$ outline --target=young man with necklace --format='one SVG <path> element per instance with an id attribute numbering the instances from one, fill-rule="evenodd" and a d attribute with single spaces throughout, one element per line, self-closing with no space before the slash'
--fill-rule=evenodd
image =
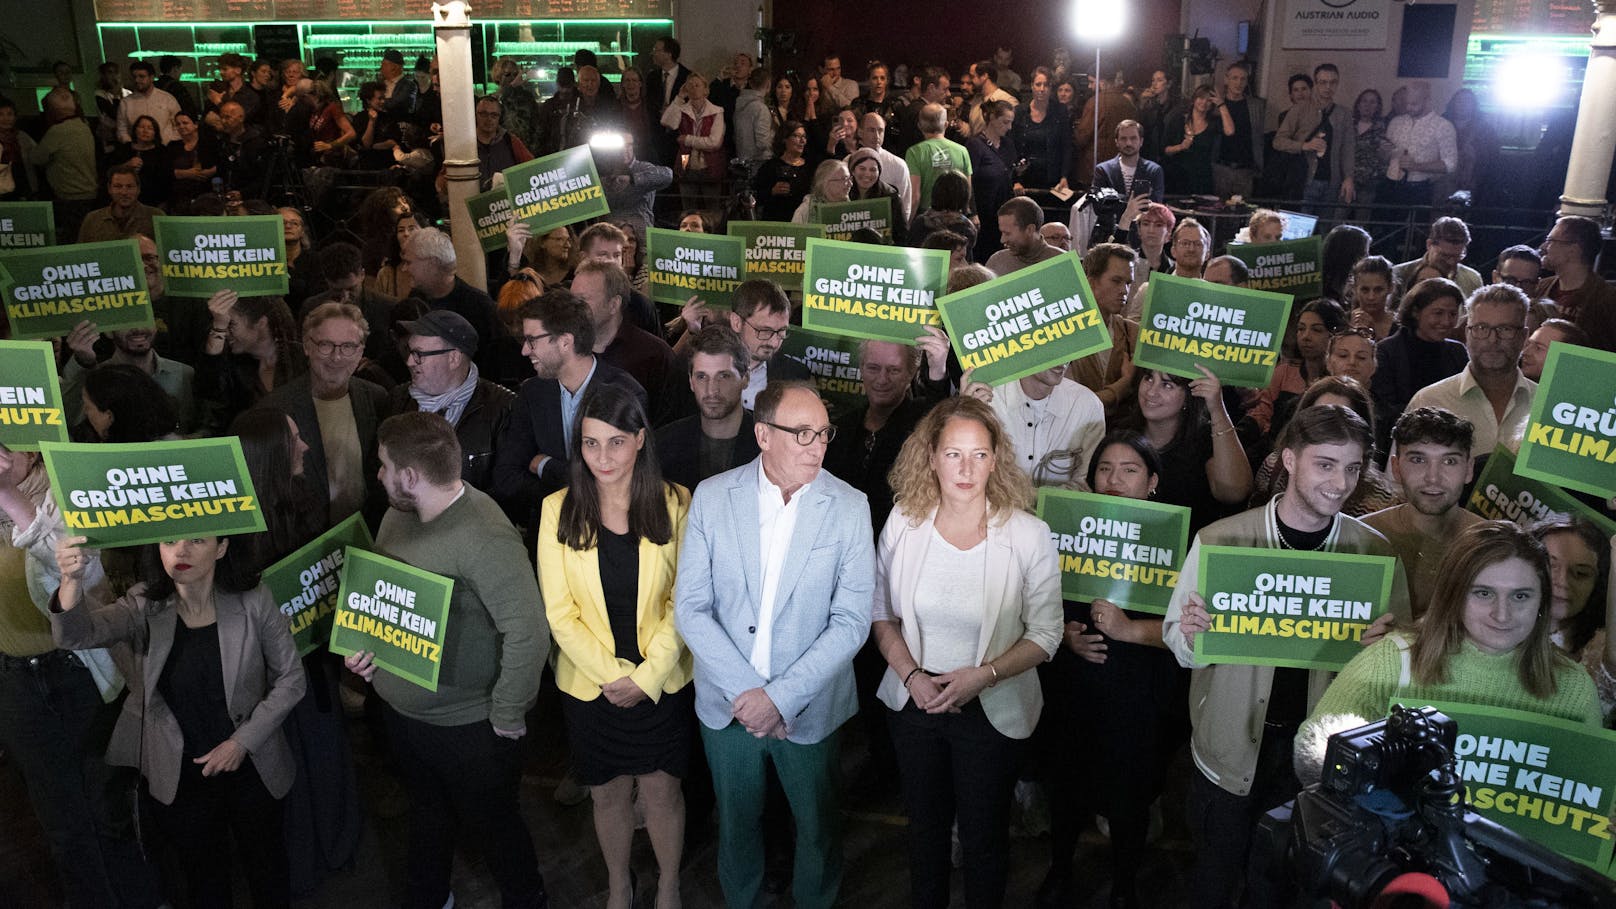
<path id="1" fill-rule="evenodd" d="M 1228 664 L 1198 665 L 1194 651 L 1194 635 L 1210 628 L 1210 616 L 1198 591 L 1200 547 L 1214 545 L 1393 556 L 1392 546 L 1375 529 L 1339 512 L 1358 482 L 1373 446 L 1367 424 L 1353 412 L 1340 406 L 1315 406 L 1295 414 L 1281 441 L 1281 460 L 1291 479 L 1287 491 L 1265 505 L 1208 525 L 1195 536 L 1164 621 L 1163 639 L 1183 667 L 1194 669 L 1191 684 L 1192 755 L 1197 770 L 1190 783 L 1189 818 L 1197 853 L 1192 879 L 1192 907 L 1228 907 L 1244 870 L 1255 826 L 1264 813 L 1292 798 L 1299 787 L 1291 764 L 1295 732 L 1334 676 L 1329 671 Z M 1389 612 L 1366 628 L 1361 642 L 1366 646 L 1410 616 L 1407 582 L 1400 562 L 1394 576 Z M 1248 899 L 1259 881 L 1247 882 Z"/>

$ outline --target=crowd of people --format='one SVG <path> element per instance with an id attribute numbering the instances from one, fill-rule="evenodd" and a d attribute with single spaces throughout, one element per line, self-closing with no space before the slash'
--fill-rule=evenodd
<path id="1" fill-rule="evenodd" d="M 440 211 L 436 66 L 389 51 L 354 115 L 304 62 L 220 58 L 220 82 L 191 98 L 167 60 L 104 66 L 95 116 L 65 86 L 45 96 L 45 133 L 31 138 L 0 100 L 0 138 L 22 197 L 51 197 L 63 242 L 137 238 L 157 325 L 104 333 L 87 320 L 57 342 L 67 419 L 78 442 L 153 442 L 238 436 L 268 529 L 98 552 L 67 530 L 39 455 L 0 449 L 0 525 L 18 557 L 0 563 L 0 742 L 24 776 L 71 906 L 229 905 L 232 842 L 255 907 L 285 906 L 355 860 L 363 823 L 343 705 L 357 704 L 386 731 L 388 761 L 409 804 L 397 893 L 411 909 L 449 907 L 455 850 L 475 845 L 508 907 L 548 906 L 542 866 L 519 802 L 524 745 L 546 665 L 559 695 L 574 787 L 586 787 L 612 909 L 635 901 L 632 840 L 643 823 L 656 858 L 656 905 L 679 907 L 686 820 L 716 816 L 717 874 L 727 904 L 750 907 L 786 885 L 801 908 L 835 905 L 842 877 L 843 731 L 858 716 L 866 778 L 902 792 L 912 906 L 946 907 L 955 835 L 970 907 L 1004 902 L 1017 785 L 1040 783 L 1051 806 L 1051 851 L 1038 905 L 1074 906 L 1087 888 L 1072 873 L 1079 835 L 1096 814 L 1108 821 L 1111 906 L 1142 906 L 1151 813 L 1187 745 L 1193 906 L 1258 899 L 1268 882 L 1243 879 L 1257 818 L 1294 796 L 1309 771 L 1295 743 L 1331 715 L 1380 718 L 1391 694 L 1519 709 L 1597 727 L 1616 719 L 1615 541 L 1584 516 L 1519 527 L 1465 511 L 1470 488 L 1494 451 L 1518 447 L 1551 342 L 1616 351 L 1616 289 L 1598 274 L 1600 224 L 1562 216 L 1539 244 L 1509 246 L 1484 273 L 1465 264 L 1471 233 L 1458 217 L 1432 221 L 1422 255 L 1400 264 L 1370 254 L 1371 234 L 1344 222 L 1323 238 L 1323 296 L 1297 301 L 1271 385 L 1246 391 L 1133 364 L 1152 273 L 1243 286 L 1249 270 L 1163 194 L 1249 194 L 1276 161 L 1295 160 L 1281 196 L 1346 217 L 1372 200 L 1425 204 L 1443 179 L 1466 179 L 1454 123 L 1467 123 L 1470 168 L 1483 166 L 1473 100 L 1433 114 L 1427 85 L 1411 82 L 1388 124 L 1361 94 L 1352 113 L 1334 102 L 1340 73 L 1327 63 L 1307 75 L 1271 139 L 1245 63 L 1180 99 L 1161 72 L 1138 94 L 1078 86 L 1067 62 L 1016 74 L 1007 49 L 969 67 L 960 96 L 942 69 L 869 66 L 862 86 L 831 55 L 808 78 L 773 74 L 742 53 L 712 82 L 680 64 L 678 41 L 658 38 L 647 70 L 609 79 L 587 58 L 540 104 L 513 63 L 475 107 L 483 175 L 583 141 L 604 123 L 631 136 L 601 169 L 611 214 L 541 236 L 513 223 L 480 288 L 459 277 L 454 244 L 427 216 Z M 751 162 L 758 218 L 803 221 L 815 202 L 889 197 L 897 241 L 951 252 L 950 292 L 1060 256 L 1078 256 L 1113 346 L 996 387 L 972 380 L 937 327 L 911 345 L 865 340 L 856 355 L 863 401 L 833 417 L 806 366 L 781 351 L 801 321 L 792 291 L 768 279 L 742 282 L 729 309 L 652 304 L 645 280 L 646 227 L 716 232 L 734 212 L 658 205 L 657 194 L 709 199 L 735 157 Z M 1198 550 L 1208 545 L 1385 555 L 1398 560 L 1390 602 L 1343 673 L 1201 662 L 1194 641 L 1212 623 L 1198 590 Z M 262 570 L 355 513 L 374 529 L 374 551 L 454 581 L 438 688 L 431 692 L 359 655 L 297 654 L 286 620 L 258 579 Z M 1041 486 L 1187 507 L 1193 541 L 1166 616 L 1062 598 L 1056 543 L 1032 507 Z M 274 213 L 283 218 L 291 288 L 286 296 L 167 295 L 150 219 L 162 213 Z M 308 204 L 273 178 L 282 154 L 298 169 L 375 167 L 398 178 L 366 191 L 344 233 L 318 237 Z M 1047 217 L 1039 192 L 1112 187 L 1128 202 L 1112 224 Z M 1250 218 L 1251 242 L 1278 239 L 1284 216 L 1263 209 Z"/>

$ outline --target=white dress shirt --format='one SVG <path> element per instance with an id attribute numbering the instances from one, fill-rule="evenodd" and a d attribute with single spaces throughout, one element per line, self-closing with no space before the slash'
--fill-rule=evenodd
<path id="1" fill-rule="evenodd" d="M 1518 447 L 1529 417 L 1531 403 L 1537 384 L 1517 371 L 1516 383 L 1502 421 L 1497 417 L 1492 404 L 1467 367 L 1461 372 L 1421 389 L 1414 394 L 1406 410 L 1424 406 L 1446 410 L 1469 421 L 1475 427 L 1471 452 L 1473 457 L 1491 454 L 1501 441 L 1513 449 Z"/>
<path id="2" fill-rule="evenodd" d="M 1437 178 L 1435 173 L 1404 173 L 1397 156 L 1406 150 L 1415 161 L 1423 162 L 1441 159 L 1447 173 L 1454 173 L 1458 166 L 1456 132 L 1452 123 L 1434 111 L 1430 111 L 1416 120 L 1405 114 L 1393 118 L 1387 128 L 1387 139 L 1396 149 L 1386 172 L 1388 179 L 1412 182 L 1427 182 Z"/>
<path id="3" fill-rule="evenodd" d="M 795 491 L 787 503 L 781 489 L 772 482 L 760 466 L 758 477 L 761 590 L 755 636 L 749 662 L 763 679 L 772 681 L 772 626 L 783 563 L 790 547 L 801 500 L 812 484 L 806 484 Z"/>

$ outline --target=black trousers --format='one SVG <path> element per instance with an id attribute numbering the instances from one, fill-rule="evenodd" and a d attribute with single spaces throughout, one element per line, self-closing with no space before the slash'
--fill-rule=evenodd
<path id="1" fill-rule="evenodd" d="M 144 806 L 163 842 L 163 847 L 181 873 L 187 897 L 179 903 L 192 909 L 228 909 L 232 904 L 231 840 L 243 868 L 255 909 L 284 909 L 290 905 L 289 881 L 283 830 L 283 806 L 264 786 L 250 758 L 235 771 L 203 777 L 200 766 L 185 758 L 174 803 L 165 806 L 146 793 Z"/>
<path id="2" fill-rule="evenodd" d="M 1190 906 L 1196 909 L 1223 909 L 1234 905 L 1235 888 L 1245 879 L 1253 833 L 1262 815 L 1295 797 L 1300 787 L 1293 768 L 1294 729 L 1271 728 L 1265 729 L 1249 795 L 1237 796 L 1219 787 L 1197 769 L 1192 775 L 1188 799 L 1188 821 L 1196 852 L 1192 873 Z M 1248 881 L 1244 905 L 1267 905 L 1266 901 L 1255 897 L 1253 891 L 1260 882 Z"/>
<path id="3" fill-rule="evenodd" d="M 504 909 L 541 909 L 548 903 L 531 836 L 518 806 L 522 756 L 519 742 L 499 737 L 487 721 L 460 726 L 436 726 L 408 718 L 387 706 L 385 716 L 393 753 L 410 796 L 405 909 L 440 909 L 448 898 L 457 834 L 464 834 L 465 842 L 478 844 L 500 891 Z"/>
<path id="4" fill-rule="evenodd" d="M 1001 906 L 1008 879 L 1010 807 L 1024 743 L 1000 734 L 987 719 L 979 700 L 973 700 L 957 714 L 928 714 L 910 702 L 900 711 L 887 713 L 898 762 L 901 787 L 909 819 L 911 905 L 919 909 L 945 909 L 949 905 L 951 832 L 956 817 L 964 857 L 965 905 L 971 909 Z"/>

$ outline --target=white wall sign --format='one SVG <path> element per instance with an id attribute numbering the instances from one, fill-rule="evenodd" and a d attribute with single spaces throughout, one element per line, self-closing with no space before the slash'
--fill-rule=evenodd
<path id="1" fill-rule="evenodd" d="M 1290 49 L 1370 49 L 1379 50 L 1388 47 L 1390 0 L 1284 0 L 1283 11 L 1282 47 Z"/>

